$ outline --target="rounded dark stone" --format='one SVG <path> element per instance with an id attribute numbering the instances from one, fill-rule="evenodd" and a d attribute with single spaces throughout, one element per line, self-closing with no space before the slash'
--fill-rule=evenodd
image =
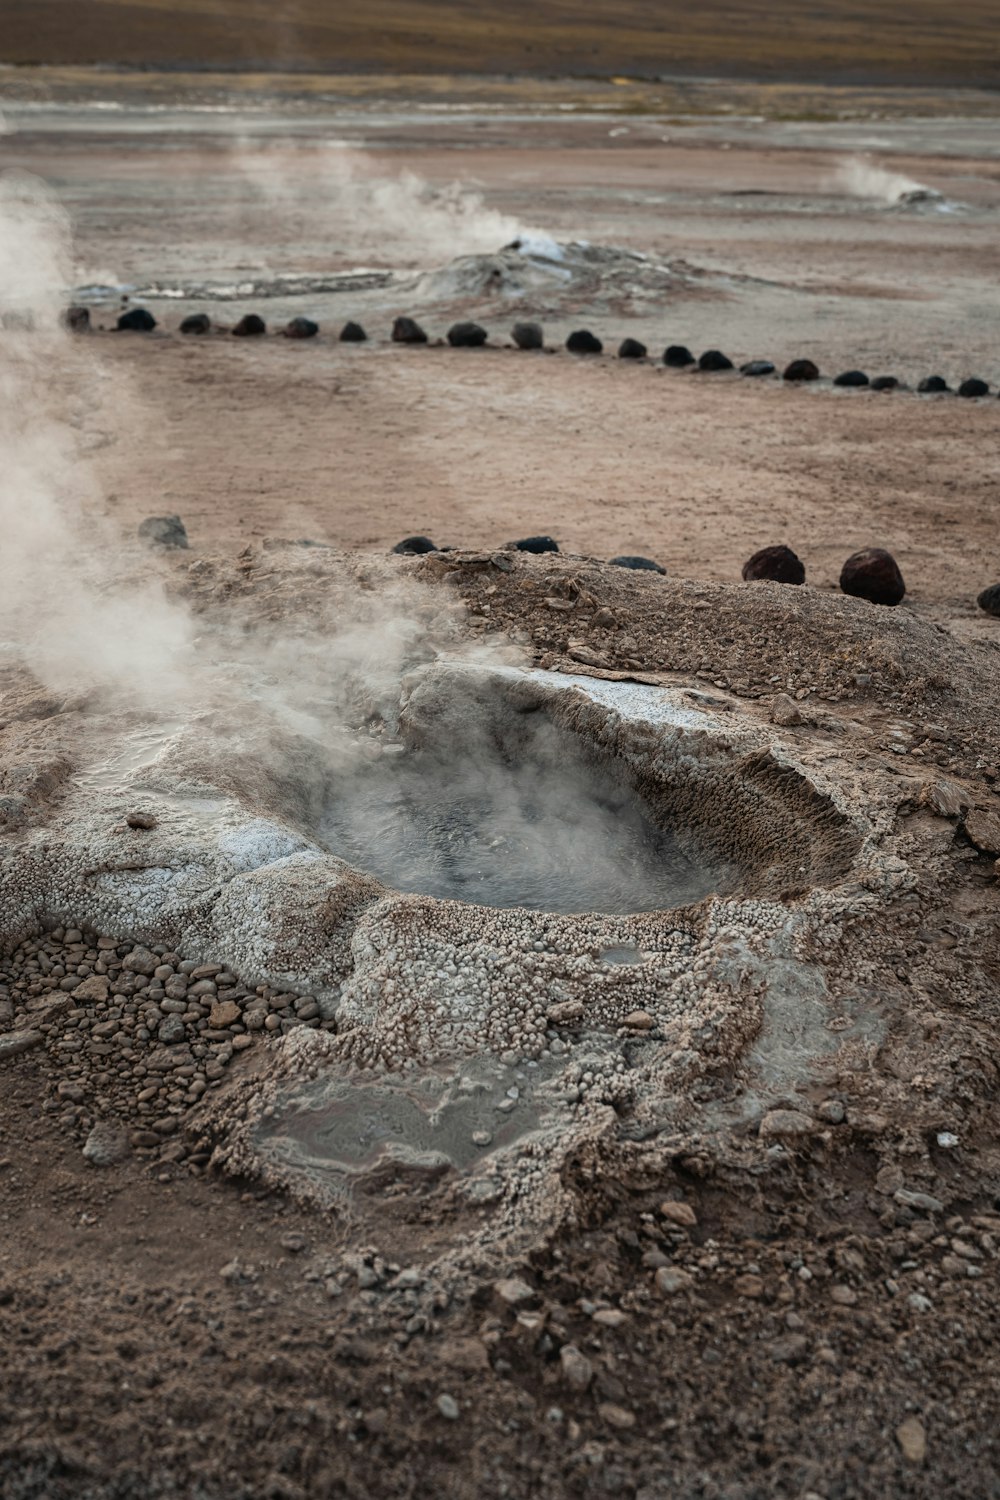
<path id="1" fill-rule="evenodd" d="M 543 328 L 538 322 L 519 322 L 514 325 L 511 336 L 516 346 L 522 350 L 539 350 L 543 348 L 544 341 Z"/>
<path id="2" fill-rule="evenodd" d="M 663 357 L 663 364 L 672 368 L 683 368 L 693 365 L 697 362 L 694 355 L 686 346 L 678 345 L 671 345 L 666 348 Z"/>
<path id="3" fill-rule="evenodd" d="M 785 381 L 794 382 L 809 382 L 817 380 L 820 374 L 819 369 L 813 361 L 804 358 L 791 361 L 784 370 L 782 377 Z"/>
<path id="4" fill-rule="evenodd" d="M 138 536 L 151 545 L 157 545 L 167 548 L 186 549 L 189 545 L 185 526 L 178 515 L 148 517 L 138 527 Z"/>
<path id="5" fill-rule="evenodd" d="M 989 385 L 981 379 L 973 377 L 963 381 L 958 388 L 958 396 L 966 398 L 975 398 L 989 395 Z"/>
<path id="6" fill-rule="evenodd" d="M 624 359 L 644 359 L 647 355 L 647 347 L 639 341 L 630 337 L 623 340 L 618 349 L 618 357 Z"/>
<path id="7" fill-rule="evenodd" d="M 1000 618 L 1000 584 L 995 584 L 987 588 L 979 594 L 977 601 L 979 608 L 992 616 Z"/>
<path id="8" fill-rule="evenodd" d="M 487 331 L 475 322 L 464 321 L 455 324 L 448 330 L 447 339 L 449 344 L 453 347 L 482 347 L 487 341 Z"/>
<path id="9" fill-rule="evenodd" d="M 773 374 L 776 367 L 772 362 L 765 360 L 754 360 L 740 366 L 740 373 L 749 377 L 761 377 Z"/>
<path id="10" fill-rule="evenodd" d="M 866 599 L 873 603 L 888 606 L 899 605 L 905 594 L 905 584 L 898 565 L 889 552 L 878 548 L 868 548 L 851 555 L 844 564 L 840 576 L 840 587 L 845 594 Z"/>
<path id="11" fill-rule="evenodd" d="M 872 379 L 870 388 L 874 391 L 890 391 L 899 388 L 900 383 L 897 377 L 887 375 L 877 377 Z"/>
<path id="12" fill-rule="evenodd" d="M 117 320 L 116 331 L 129 331 L 148 332 L 154 330 L 157 325 L 156 320 L 146 308 L 131 308 L 121 314 Z"/>
<path id="13" fill-rule="evenodd" d="M 90 311 L 87 307 L 80 305 L 73 305 L 65 310 L 62 317 L 63 325 L 72 332 L 77 333 L 89 332 L 91 327 Z"/>
<path id="14" fill-rule="evenodd" d="M 835 377 L 833 384 L 838 387 L 857 388 L 868 387 L 870 383 L 869 378 L 864 372 L 856 369 L 844 372 Z"/>
<path id="15" fill-rule="evenodd" d="M 258 314 L 248 313 L 243 316 L 231 330 L 233 336 L 242 337 L 256 337 L 266 334 L 266 325 L 264 321 Z"/>
<path id="16" fill-rule="evenodd" d="M 922 379 L 919 383 L 917 389 L 921 393 L 936 393 L 949 392 L 950 388 L 946 380 L 939 375 L 932 375 Z"/>
<path id="17" fill-rule="evenodd" d="M 182 335 L 199 336 L 209 334 L 212 326 L 209 316 L 203 313 L 195 313 L 187 316 L 180 322 L 179 331 Z"/>
<path id="18" fill-rule="evenodd" d="M 742 578 L 746 581 L 771 581 L 791 585 L 802 585 L 805 580 L 805 568 L 798 556 L 786 544 L 768 546 L 755 552 L 743 565 Z"/>
<path id="19" fill-rule="evenodd" d="M 400 316 L 394 320 L 391 337 L 393 342 L 407 344 L 427 344 L 428 336 L 421 326 L 414 319 L 407 316 Z"/>
<path id="20" fill-rule="evenodd" d="M 666 569 L 651 559 L 638 555 L 621 555 L 610 560 L 613 565 L 636 570 L 653 571 L 661 575 L 666 575 Z"/>
<path id="21" fill-rule="evenodd" d="M 392 551 L 396 554 L 413 555 L 425 554 L 439 550 L 433 542 L 427 537 L 418 535 L 405 538 L 393 547 Z"/>
<path id="22" fill-rule="evenodd" d="M 289 321 L 283 330 L 283 335 L 288 338 L 295 339 L 307 339 L 315 337 L 319 332 L 319 326 L 317 322 L 303 316 L 298 316 Z"/>
<path id="23" fill-rule="evenodd" d="M 362 342 L 367 341 L 367 334 L 361 325 L 352 321 L 348 321 L 344 326 L 339 335 L 339 340 L 345 342 Z"/>
<path id="24" fill-rule="evenodd" d="M 698 361 L 698 368 L 704 372 L 720 372 L 734 369 L 732 361 L 721 351 L 713 349 L 703 352 Z"/>
<path id="25" fill-rule="evenodd" d="M 506 544 L 507 550 L 517 550 L 537 554 L 559 551 L 558 543 L 548 536 L 541 535 L 525 538 Z"/>
<path id="26" fill-rule="evenodd" d="M 565 347 L 569 352 L 588 355 L 601 353 L 603 349 L 602 341 L 594 335 L 588 329 L 573 331 L 567 339 Z"/>

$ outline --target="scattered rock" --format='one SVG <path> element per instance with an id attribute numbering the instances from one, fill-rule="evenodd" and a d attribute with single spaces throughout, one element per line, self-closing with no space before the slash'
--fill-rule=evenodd
<path id="1" fill-rule="evenodd" d="M 1000 584 L 995 584 L 985 589 L 978 595 L 977 602 L 979 608 L 989 615 L 1000 618 Z"/>
<path id="2" fill-rule="evenodd" d="M 591 1362 L 573 1343 L 564 1344 L 560 1352 L 560 1362 L 563 1376 L 569 1388 L 578 1393 L 584 1393 L 589 1387 L 593 1378 L 593 1367 Z"/>
<path id="3" fill-rule="evenodd" d="M 62 319 L 63 326 L 73 333 L 85 333 L 90 331 L 91 327 L 90 311 L 86 306 L 78 305 L 72 305 L 63 312 Z"/>
<path id="4" fill-rule="evenodd" d="M 772 1359 L 775 1363 L 786 1364 L 793 1366 L 803 1363 L 807 1359 L 809 1348 L 809 1342 L 806 1336 L 800 1333 L 792 1333 L 774 1339 L 769 1346 L 769 1352 Z"/>
<path id="5" fill-rule="evenodd" d="M 539 554 L 559 551 L 558 543 L 548 536 L 541 535 L 521 539 L 505 544 L 506 550 L 516 550 L 535 554 Z"/>
<path id="6" fill-rule="evenodd" d="M 894 1192 L 893 1197 L 895 1202 L 904 1207 L 930 1213 L 942 1212 L 944 1208 L 944 1203 L 932 1195 L 920 1191 L 901 1188 Z"/>
<path id="7" fill-rule="evenodd" d="M 794 1109 L 779 1108 L 767 1112 L 761 1120 L 758 1133 L 762 1139 L 766 1139 L 803 1137 L 812 1133 L 815 1125 L 812 1117 Z"/>
<path id="8" fill-rule="evenodd" d="M 433 542 L 427 536 L 410 536 L 395 545 L 392 550 L 394 554 L 411 555 L 421 555 L 439 550 Z"/>
<path id="9" fill-rule="evenodd" d="M 833 383 L 835 387 L 858 388 L 868 387 L 870 383 L 868 375 L 860 370 L 854 369 L 842 373 L 835 377 Z"/>
<path id="10" fill-rule="evenodd" d="M 923 1465 L 926 1456 L 927 1448 L 926 1430 L 920 1420 L 915 1416 L 909 1416 L 897 1427 L 895 1433 L 896 1440 L 904 1456 L 908 1462 L 918 1465 Z"/>
<path id="11" fill-rule="evenodd" d="M 115 1122 L 105 1120 L 96 1122 L 88 1136 L 83 1148 L 83 1156 L 96 1167 L 107 1167 L 118 1164 L 127 1158 L 130 1153 L 129 1134 L 125 1127 Z"/>
<path id="12" fill-rule="evenodd" d="M 305 1236 L 297 1231 L 290 1231 L 282 1235 L 280 1242 L 282 1249 L 291 1254 L 302 1254 L 308 1245 Z"/>
<path id="13" fill-rule="evenodd" d="M 441 1393 L 436 1400 L 436 1407 L 441 1416 L 447 1420 L 453 1421 L 458 1419 L 460 1412 L 458 1404 L 454 1397 L 447 1393 Z"/>
<path id="14" fill-rule="evenodd" d="M 150 831 L 157 827 L 157 819 L 153 814 L 140 811 L 133 811 L 126 814 L 125 821 L 127 826 L 135 830 Z"/>
<path id="15" fill-rule="evenodd" d="M 899 388 L 900 383 L 897 377 L 889 375 L 885 375 L 874 378 L 870 381 L 870 388 L 874 391 L 891 391 Z"/>
<path id="16" fill-rule="evenodd" d="M 933 375 L 921 379 L 917 387 L 918 393 L 942 393 L 951 391 L 947 382 L 941 375 Z"/>
<path id="17" fill-rule="evenodd" d="M 486 329 L 472 321 L 462 321 L 455 324 L 448 330 L 447 340 L 451 347 L 481 347 L 486 344 L 488 336 Z"/>
<path id="18" fill-rule="evenodd" d="M 733 363 L 725 354 L 718 350 L 712 349 L 703 352 L 698 361 L 698 369 L 704 372 L 722 372 L 734 369 Z"/>
<path id="19" fill-rule="evenodd" d="M 0 1062 L 28 1051 L 42 1044 L 44 1035 L 38 1030 L 17 1030 L 0 1035 Z"/>
<path id="20" fill-rule="evenodd" d="M 101 1004 L 107 999 L 110 987 L 110 981 L 106 975 L 93 975 L 82 981 L 71 993 L 72 998 L 85 1003 L 94 1004 Z"/>
<path id="21" fill-rule="evenodd" d="M 673 368 L 685 368 L 697 363 L 694 355 L 686 346 L 676 345 L 671 345 L 666 348 L 663 358 L 664 365 Z"/>
<path id="22" fill-rule="evenodd" d="M 157 1039 L 166 1046 L 171 1046 L 186 1039 L 186 1028 L 184 1020 L 178 1015 L 168 1014 L 160 1023 L 157 1029 Z"/>
<path id="23" fill-rule="evenodd" d="M 132 308 L 124 312 L 117 318 L 116 331 L 126 331 L 149 332 L 154 330 L 157 325 L 156 320 L 150 312 L 143 308 Z"/>
<path id="24" fill-rule="evenodd" d="M 693 1278 L 691 1274 L 677 1267 L 667 1266 L 657 1270 L 654 1279 L 654 1283 L 657 1291 L 664 1295 L 675 1295 L 693 1286 Z"/>
<path id="25" fill-rule="evenodd" d="M 602 341 L 586 329 L 573 331 L 567 338 L 565 347 L 569 352 L 585 355 L 594 355 L 602 353 L 603 347 Z"/>
<path id="26" fill-rule="evenodd" d="M 518 322 L 513 327 L 511 336 L 518 349 L 525 350 L 541 350 L 544 345 L 544 337 L 542 325 L 535 322 Z"/>
<path id="27" fill-rule="evenodd" d="M 840 577 L 840 589 L 850 596 L 863 598 L 873 603 L 886 606 L 897 606 L 906 594 L 905 584 L 899 568 L 891 554 L 880 548 L 868 548 L 853 554 L 844 562 Z"/>
<path id="28" fill-rule="evenodd" d="M 981 851 L 995 856 L 1000 854 L 1000 810 L 988 809 L 974 809 L 966 814 L 964 821 L 964 829 L 971 842 Z"/>
<path id="29" fill-rule="evenodd" d="M 678 1200 L 666 1200 L 660 1203 L 659 1210 L 660 1214 L 669 1221 L 682 1227 L 689 1228 L 697 1224 L 697 1215 L 688 1203 Z"/>
<path id="30" fill-rule="evenodd" d="M 216 1000 L 211 1007 L 209 1018 L 210 1027 L 214 1029 L 221 1029 L 231 1026 L 240 1020 L 241 1016 L 240 1008 L 233 1000 Z"/>
<path id="31" fill-rule="evenodd" d="M 603 1402 L 598 1405 L 598 1415 L 611 1426 L 621 1430 L 628 1430 L 636 1426 L 636 1418 L 634 1414 L 616 1403 Z"/>
<path id="32" fill-rule="evenodd" d="M 790 362 L 783 371 L 782 378 L 789 382 L 812 382 L 819 378 L 819 369 L 813 361 L 806 358 L 800 358 Z"/>
<path id="33" fill-rule="evenodd" d="M 803 723 L 803 718 L 797 704 L 786 694 L 777 694 L 772 704 L 770 716 L 771 723 L 781 727 L 793 727 Z"/>
<path id="34" fill-rule="evenodd" d="M 180 322 L 179 331 L 184 336 L 202 336 L 211 333 L 212 325 L 209 316 L 203 313 L 195 313 L 187 316 Z"/>
<path id="35" fill-rule="evenodd" d="M 740 366 L 740 373 L 750 378 L 768 376 L 775 373 L 776 366 L 768 360 L 752 360 Z"/>
<path id="36" fill-rule="evenodd" d="M 240 318 L 231 331 L 232 335 L 238 337 L 258 337 L 266 334 L 266 325 L 264 321 L 258 314 L 249 313 Z"/>
<path id="37" fill-rule="evenodd" d="M 139 537 L 151 545 L 161 546 L 165 548 L 186 549 L 189 544 L 185 526 L 178 515 L 150 517 L 141 522 L 138 528 Z"/>
<path id="38" fill-rule="evenodd" d="M 537 1295 L 534 1289 L 520 1278 L 512 1277 L 495 1282 L 493 1288 L 494 1292 L 501 1302 L 508 1307 L 516 1307 L 535 1299 Z"/>
<path id="39" fill-rule="evenodd" d="M 618 349 L 618 357 L 622 359 L 645 359 L 647 355 L 647 346 L 635 339 L 630 337 L 623 340 Z"/>
<path id="40" fill-rule="evenodd" d="M 817 1118 L 824 1123 L 832 1125 L 838 1125 L 844 1122 L 846 1114 L 845 1107 L 842 1101 L 835 1099 L 829 1099 L 821 1103 L 817 1110 Z"/>
<path id="41" fill-rule="evenodd" d="M 407 316 L 400 316 L 394 320 L 391 337 L 394 343 L 411 344 L 427 344 L 428 336 L 421 326 L 414 319 Z"/>
<path id="42" fill-rule="evenodd" d="M 283 336 L 292 339 L 309 339 L 318 335 L 319 331 L 318 323 L 304 316 L 297 316 L 290 320 L 283 330 Z"/>
<path id="43" fill-rule="evenodd" d="M 843 1284 L 834 1284 L 830 1290 L 830 1298 L 836 1304 L 842 1306 L 855 1306 L 858 1301 L 858 1294 L 850 1286 Z"/>
<path id="44" fill-rule="evenodd" d="M 786 545 L 781 544 L 766 547 L 755 552 L 743 565 L 742 578 L 746 581 L 772 581 L 784 584 L 801 585 L 805 580 L 805 568 L 798 556 Z"/>
<path id="45" fill-rule="evenodd" d="M 367 341 L 367 335 L 363 327 L 355 321 L 348 321 L 342 329 L 339 335 L 339 341 L 344 342 L 362 342 Z"/>
<path id="46" fill-rule="evenodd" d="M 962 381 L 958 388 L 958 396 L 965 398 L 976 398 L 988 396 L 990 390 L 988 383 L 978 378 L 973 377 Z"/>
<path id="47" fill-rule="evenodd" d="M 621 555 L 610 559 L 612 565 L 637 570 L 645 570 L 652 571 L 665 576 L 667 571 L 663 566 L 648 558 L 638 555 Z"/>
<path id="48" fill-rule="evenodd" d="M 645 1010 L 635 1010 L 626 1015 L 621 1024 L 630 1029 L 640 1031 L 649 1031 L 655 1026 L 654 1018 Z"/>

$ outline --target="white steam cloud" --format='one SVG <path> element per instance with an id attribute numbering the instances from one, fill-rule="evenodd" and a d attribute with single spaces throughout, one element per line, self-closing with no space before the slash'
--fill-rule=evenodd
<path id="1" fill-rule="evenodd" d="M 838 168 L 834 179 L 837 186 L 851 196 L 893 204 L 905 200 L 911 193 L 933 197 L 939 196 L 924 185 L 903 174 L 886 169 L 862 157 L 851 157 L 842 162 Z"/>

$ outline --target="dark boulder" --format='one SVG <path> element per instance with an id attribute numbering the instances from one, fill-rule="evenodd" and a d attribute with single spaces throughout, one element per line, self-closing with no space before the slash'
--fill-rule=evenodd
<path id="1" fill-rule="evenodd" d="M 783 372 L 782 378 L 789 382 L 809 382 L 817 380 L 820 374 L 819 369 L 813 361 L 804 358 L 794 360 L 787 365 Z"/>
<path id="2" fill-rule="evenodd" d="M 393 553 L 407 555 L 421 555 L 439 550 L 433 542 L 426 536 L 412 536 L 404 539 L 393 547 Z"/>
<path id="3" fill-rule="evenodd" d="M 775 373 L 775 366 L 772 362 L 765 360 L 754 360 L 740 366 L 740 373 L 749 377 L 764 377 Z"/>
<path id="4" fill-rule="evenodd" d="M 602 353 L 603 347 L 602 341 L 588 330 L 578 330 L 571 333 L 567 339 L 565 347 L 568 351 L 576 354 L 593 355 Z"/>
<path id="5" fill-rule="evenodd" d="M 86 306 L 74 305 L 65 310 L 62 317 L 63 326 L 73 333 L 85 333 L 90 331 L 91 327 L 90 311 Z"/>
<path id="6" fill-rule="evenodd" d="M 149 544 L 174 549 L 185 549 L 189 546 L 186 530 L 179 516 L 173 515 L 146 518 L 138 527 L 138 536 Z"/>
<path id="7" fill-rule="evenodd" d="M 921 393 L 943 393 L 951 391 L 947 381 L 939 375 L 934 375 L 923 378 L 919 383 L 917 389 Z"/>
<path id="8" fill-rule="evenodd" d="M 394 320 L 391 337 L 393 342 L 405 344 L 427 344 L 428 340 L 427 334 L 415 320 L 407 316 L 401 316 Z"/>
<path id="9" fill-rule="evenodd" d="M 897 377 L 887 375 L 876 377 L 870 382 L 870 388 L 874 391 L 891 391 L 899 388 L 900 383 Z"/>
<path id="10" fill-rule="evenodd" d="M 980 593 L 977 600 L 979 608 L 991 616 L 1000 618 L 1000 583 L 989 587 Z"/>
<path id="11" fill-rule="evenodd" d="M 183 335 L 199 336 L 210 334 L 212 325 L 209 316 L 203 313 L 197 313 L 186 316 L 179 325 L 179 332 Z"/>
<path id="12" fill-rule="evenodd" d="M 963 381 L 958 388 L 958 396 L 966 398 L 975 398 L 989 395 L 989 385 L 981 379 L 972 377 Z"/>
<path id="13" fill-rule="evenodd" d="M 666 575 L 666 569 L 651 559 L 638 555 L 621 555 L 610 560 L 613 565 L 635 570 L 653 571 L 661 575 Z"/>
<path id="14" fill-rule="evenodd" d="M 318 335 L 319 331 L 318 323 L 304 316 L 298 316 L 289 321 L 283 330 L 283 336 L 292 339 L 309 339 Z"/>
<path id="15" fill-rule="evenodd" d="M 685 368 L 693 365 L 697 362 L 694 355 L 686 346 L 672 345 L 666 348 L 663 358 L 664 365 L 671 368 Z"/>
<path id="16" fill-rule="evenodd" d="M 624 359 L 644 359 L 647 355 L 647 347 L 639 341 L 632 338 L 626 338 L 620 345 L 618 351 L 618 357 Z"/>
<path id="17" fill-rule="evenodd" d="M 519 322 L 514 325 L 511 336 L 516 346 L 522 350 L 539 350 L 543 348 L 544 342 L 543 326 L 535 322 Z"/>
<path id="18" fill-rule="evenodd" d="M 362 342 L 367 341 L 367 334 L 361 325 L 352 321 L 348 321 L 344 326 L 339 335 L 339 340 L 343 342 Z"/>
<path id="19" fill-rule="evenodd" d="M 862 371 L 854 369 L 841 373 L 833 381 L 834 386 L 850 388 L 864 388 L 870 385 L 869 377 Z"/>
<path id="20" fill-rule="evenodd" d="M 450 347 L 482 347 L 487 341 L 488 335 L 486 329 L 472 321 L 465 321 L 454 324 L 448 331 L 447 338 Z"/>
<path id="21" fill-rule="evenodd" d="M 721 351 L 713 349 L 703 352 L 698 361 L 698 368 L 704 372 L 719 372 L 731 370 L 735 367 L 731 360 Z"/>
<path id="22" fill-rule="evenodd" d="M 155 318 L 146 308 L 131 308 L 121 314 L 117 320 L 116 331 L 126 331 L 149 332 L 155 329 L 157 325 Z"/>
<path id="23" fill-rule="evenodd" d="M 243 316 L 231 330 L 232 335 L 238 337 L 258 337 L 266 334 L 266 323 L 258 314 L 248 313 Z"/>
<path id="24" fill-rule="evenodd" d="M 771 581 L 791 585 L 802 585 L 805 580 L 805 568 L 798 556 L 787 545 L 772 545 L 755 552 L 743 565 L 742 578 L 746 581 Z"/>
<path id="25" fill-rule="evenodd" d="M 559 551 L 559 545 L 549 536 L 541 535 L 525 538 L 505 544 L 507 550 L 517 550 L 535 554 L 539 554 Z"/>
<path id="26" fill-rule="evenodd" d="M 868 600 L 872 603 L 889 606 L 899 605 L 905 594 L 905 584 L 899 568 L 891 554 L 880 548 L 868 548 L 851 555 L 843 566 L 840 577 L 840 588 L 846 594 Z"/>

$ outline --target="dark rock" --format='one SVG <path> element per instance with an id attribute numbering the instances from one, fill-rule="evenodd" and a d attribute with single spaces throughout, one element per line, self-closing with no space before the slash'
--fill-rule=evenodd
<path id="1" fill-rule="evenodd" d="M 249 312 L 243 316 L 231 330 L 233 336 L 242 337 L 256 337 L 266 334 L 266 324 L 260 316 Z"/>
<path id="2" fill-rule="evenodd" d="M 672 345 L 666 348 L 663 358 L 664 365 L 673 368 L 684 368 L 695 364 L 696 360 L 694 355 L 686 346 Z"/>
<path id="3" fill-rule="evenodd" d="M 933 375 L 923 378 L 919 383 L 917 389 L 919 393 L 936 393 L 949 392 L 950 388 L 946 380 L 939 375 Z"/>
<path id="4" fill-rule="evenodd" d="M 157 326 L 155 318 L 149 311 L 143 308 L 131 308 L 121 314 L 117 320 L 116 331 L 129 331 L 148 332 L 154 330 Z"/>
<path id="5" fill-rule="evenodd" d="M 522 350 L 539 350 L 543 348 L 544 338 L 542 326 L 535 322 L 520 322 L 514 325 L 511 335 L 516 346 Z"/>
<path id="6" fill-rule="evenodd" d="M 404 539 L 393 547 L 392 551 L 396 554 L 413 555 L 425 554 L 439 550 L 433 542 L 426 536 L 412 536 Z"/>
<path id="7" fill-rule="evenodd" d="M 551 537 L 542 535 L 529 537 L 505 544 L 507 550 L 517 550 L 537 554 L 560 551 L 558 545 Z"/>
<path id="8" fill-rule="evenodd" d="M 138 535 L 150 544 L 170 548 L 187 548 L 189 544 L 185 527 L 178 515 L 146 518 L 138 527 Z"/>
<path id="9" fill-rule="evenodd" d="M 465 321 L 454 324 L 448 331 L 447 338 L 450 347 L 482 347 L 487 341 L 488 333 L 482 326 L 470 321 Z"/>
<path id="10" fill-rule="evenodd" d="M 792 585 L 802 585 L 805 580 L 805 568 L 798 556 L 788 547 L 782 544 L 766 547 L 754 553 L 743 565 L 742 578 L 746 581 L 771 581 Z"/>
<path id="11" fill-rule="evenodd" d="M 880 376 L 873 379 L 870 384 L 870 388 L 874 391 L 889 391 L 897 389 L 900 383 L 897 377 L 891 376 Z"/>
<path id="12" fill-rule="evenodd" d="M 838 387 L 857 388 L 869 387 L 869 377 L 862 371 L 854 369 L 844 372 L 835 377 L 833 384 Z"/>
<path id="13" fill-rule="evenodd" d="M 975 398 L 989 395 L 989 385 L 981 379 L 973 377 L 963 381 L 958 388 L 958 396 L 966 398 Z"/>
<path id="14" fill-rule="evenodd" d="M 625 359 L 644 359 L 648 353 L 645 345 L 639 341 L 632 338 L 626 338 L 618 348 L 618 357 Z"/>
<path id="15" fill-rule="evenodd" d="M 1000 618 L 1000 583 L 989 587 L 979 594 L 977 601 L 979 608 L 991 616 Z"/>
<path id="16" fill-rule="evenodd" d="M 740 368 L 740 373 L 749 377 L 759 377 L 771 375 L 775 372 L 775 366 L 772 362 L 765 360 L 756 360 L 743 364 Z"/>
<path id="17" fill-rule="evenodd" d="M 788 364 L 783 372 L 782 378 L 786 381 L 793 382 L 808 382 L 818 380 L 820 372 L 814 361 L 804 358 L 794 360 Z"/>
<path id="18" fill-rule="evenodd" d="M 303 316 L 298 316 L 289 321 L 283 330 L 283 335 L 288 338 L 295 339 L 307 339 L 315 337 L 319 332 L 319 325 L 315 321 Z"/>
<path id="19" fill-rule="evenodd" d="M 62 318 L 63 325 L 70 331 L 76 333 L 85 333 L 90 331 L 91 325 L 90 312 L 87 307 L 79 305 L 72 305 L 64 311 Z"/>
<path id="20" fill-rule="evenodd" d="M 905 594 L 905 584 L 899 568 L 891 554 L 882 549 L 868 548 L 851 555 L 843 566 L 840 577 L 840 587 L 845 594 L 866 599 L 873 603 L 890 606 L 899 605 Z"/>
<path id="21" fill-rule="evenodd" d="M 611 559 L 611 564 L 635 570 L 644 570 L 653 571 L 661 575 L 666 575 L 666 569 L 651 559 L 637 555 L 622 555 Z"/>
<path id="22" fill-rule="evenodd" d="M 344 326 L 339 335 L 339 340 L 345 342 L 362 342 L 367 341 L 367 334 L 361 325 L 352 321 L 348 321 Z"/>
<path id="23" fill-rule="evenodd" d="M 718 372 L 732 370 L 734 367 L 732 361 L 721 351 L 713 349 L 703 352 L 698 361 L 698 366 L 701 371 L 708 372 Z"/>
<path id="24" fill-rule="evenodd" d="M 203 313 L 196 313 L 186 316 L 181 322 L 179 330 L 182 335 L 206 335 L 210 333 L 212 325 L 209 316 Z"/>
<path id="25" fill-rule="evenodd" d="M 587 355 L 601 353 L 603 349 L 603 343 L 588 330 L 578 330 L 571 333 L 567 339 L 565 347 L 570 352 Z"/>
<path id="26" fill-rule="evenodd" d="M 429 341 L 427 334 L 415 320 L 406 316 L 401 316 L 394 320 L 391 337 L 393 342 L 407 344 L 425 344 Z"/>

